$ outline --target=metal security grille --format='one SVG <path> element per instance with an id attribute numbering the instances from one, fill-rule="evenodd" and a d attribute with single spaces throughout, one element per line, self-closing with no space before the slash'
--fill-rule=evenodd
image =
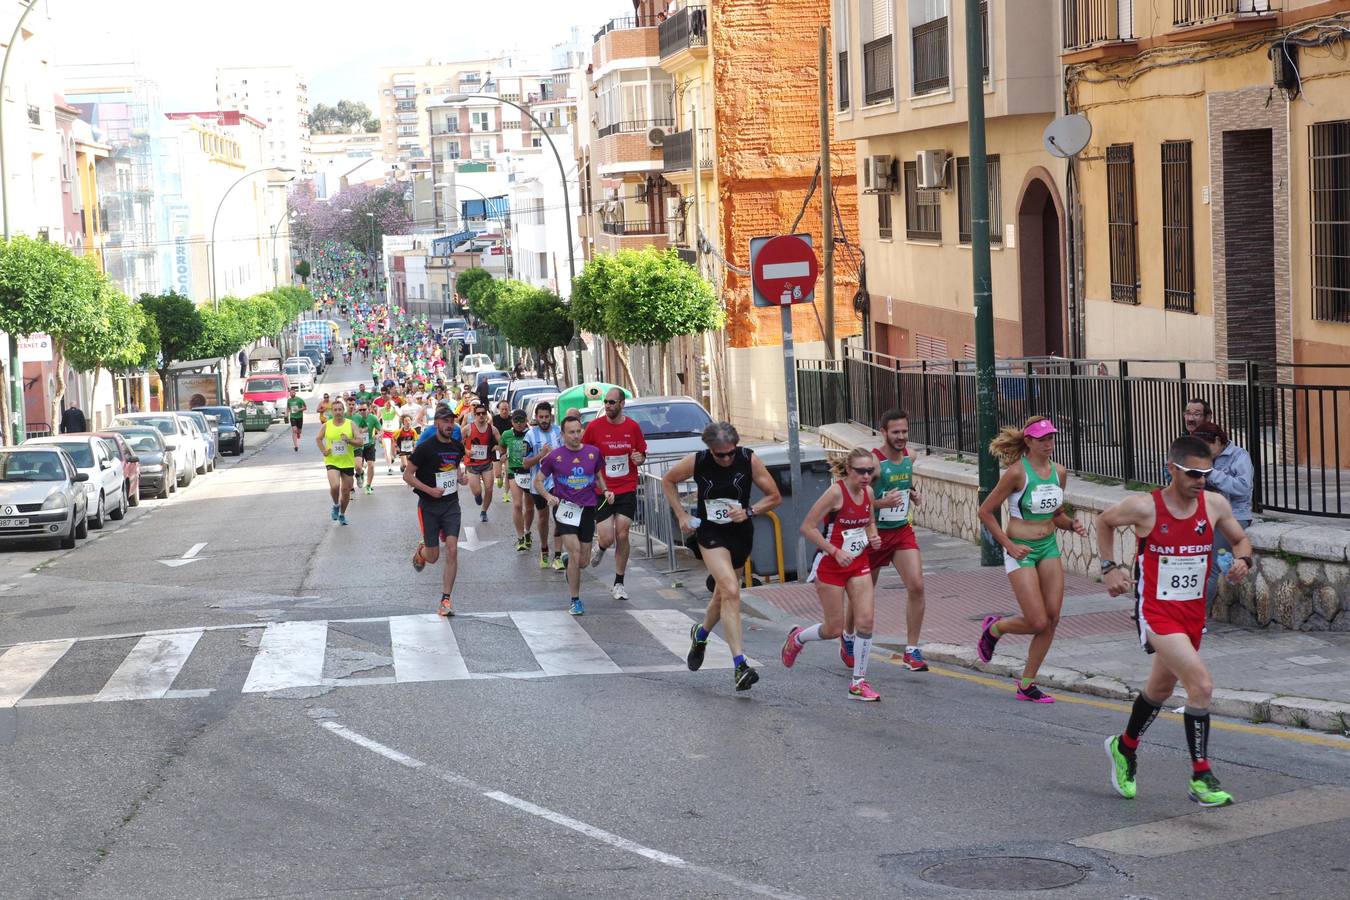
<path id="1" fill-rule="evenodd" d="M 1316 320 L 1350 323 L 1350 120 L 1313 124 L 1310 129 L 1310 157 L 1313 315 Z"/>
<path id="2" fill-rule="evenodd" d="M 894 95 L 894 71 L 892 35 L 888 34 L 864 45 L 863 50 L 864 101 L 867 106 L 891 100 Z"/>
<path id="3" fill-rule="evenodd" d="M 970 161 L 968 157 L 959 157 L 956 161 L 958 200 L 958 238 L 960 243 L 970 243 L 972 239 L 972 225 L 970 183 Z M 999 155 L 988 155 L 987 160 L 989 207 L 989 227 L 991 244 L 1003 244 L 1003 226 L 1001 214 L 1001 192 L 1000 159 Z"/>
<path id="4" fill-rule="evenodd" d="M 1188 141 L 1167 141 L 1161 147 L 1163 235 L 1164 287 L 1165 309 L 1173 311 L 1195 313 L 1194 231 L 1192 192 L 1192 144 Z"/>
<path id="5" fill-rule="evenodd" d="M 891 239 L 893 235 L 892 222 L 892 195 L 888 193 L 876 193 L 878 205 L 878 235 L 880 239 Z"/>
<path id="6" fill-rule="evenodd" d="M 837 77 L 838 99 L 839 110 L 848 110 L 850 103 L 850 75 L 848 67 L 848 51 L 839 51 L 838 56 Z"/>
<path id="7" fill-rule="evenodd" d="M 906 162 L 904 166 L 906 217 L 906 238 L 913 240 L 941 240 L 940 209 L 940 191 L 928 190 L 918 190 L 917 185 L 917 170 L 915 162 Z"/>
<path id="8" fill-rule="evenodd" d="M 1138 305 L 1139 299 L 1137 220 L 1133 144 L 1118 144 L 1107 147 L 1108 231 L 1109 235 L 1111 296 L 1113 301 Z"/>
<path id="9" fill-rule="evenodd" d="M 948 19 L 943 17 L 912 28 L 913 86 L 914 93 L 918 95 L 946 89 L 949 85 L 948 62 Z"/>

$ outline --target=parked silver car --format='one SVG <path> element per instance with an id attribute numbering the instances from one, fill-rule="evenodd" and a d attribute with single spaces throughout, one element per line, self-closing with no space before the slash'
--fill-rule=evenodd
<path id="1" fill-rule="evenodd" d="M 74 548 L 77 539 L 88 537 L 88 504 L 85 486 L 89 476 L 77 471 L 69 456 L 55 446 L 39 446 L 0 448 L 0 542 L 39 538 L 57 539 L 63 549 Z"/>

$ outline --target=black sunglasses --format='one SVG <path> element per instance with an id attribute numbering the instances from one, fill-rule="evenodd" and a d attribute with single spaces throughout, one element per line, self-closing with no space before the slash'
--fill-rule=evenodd
<path id="1" fill-rule="evenodd" d="M 733 457 L 736 453 L 738 449 L 734 448 L 730 451 L 725 452 L 711 451 L 714 457 L 721 459 L 725 459 Z"/>
<path id="2" fill-rule="evenodd" d="M 850 467 L 852 472 L 861 477 L 874 477 L 877 473 L 877 469 L 874 467 L 866 467 L 862 468 L 856 467 Z"/>
<path id="3" fill-rule="evenodd" d="M 613 405 L 619 403 L 623 401 L 610 399 L 606 399 L 602 402 L 606 405 Z"/>

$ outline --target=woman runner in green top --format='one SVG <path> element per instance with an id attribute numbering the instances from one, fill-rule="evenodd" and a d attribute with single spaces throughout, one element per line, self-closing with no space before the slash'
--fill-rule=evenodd
<path id="1" fill-rule="evenodd" d="M 990 444 L 990 450 L 1006 467 L 1000 480 L 979 509 L 980 520 L 991 536 L 1005 548 L 1005 567 L 1022 615 L 1008 618 L 992 615 L 984 617 L 977 653 L 980 660 L 989 663 L 998 639 L 1005 634 L 1029 634 L 1033 636 L 1015 698 L 1038 703 L 1054 703 L 1054 698 L 1040 690 L 1033 682 L 1054 638 L 1064 595 L 1064 572 L 1055 531 L 1062 528 L 1086 537 L 1086 528 L 1062 509 L 1067 472 L 1052 460 L 1057 430 L 1048 417 L 1032 416 L 1021 429 L 1005 427 Z M 1001 527 L 995 515 L 1006 500 L 1010 514 L 1006 527 Z"/>
<path id="2" fill-rule="evenodd" d="M 523 410 L 515 410 L 510 417 L 510 428 L 501 431 L 499 444 L 506 452 L 505 461 L 506 477 L 513 508 L 512 513 L 518 537 L 516 547 L 517 552 L 524 552 L 530 549 L 532 542 L 532 527 L 536 508 L 530 495 L 531 475 L 529 469 L 524 466 L 524 457 L 534 454 L 527 437 L 529 428 L 527 416 Z"/>

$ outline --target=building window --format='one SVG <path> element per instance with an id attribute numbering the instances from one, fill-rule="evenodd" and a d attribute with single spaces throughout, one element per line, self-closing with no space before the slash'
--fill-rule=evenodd
<path id="1" fill-rule="evenodd" d="M 837 67 L 835 75 L 838 107 L 840 111 L 849 110 L 850 82 L 850 75 L 848 67 L 849 25 L 847 0 L 834 0 L 834 42 L 836 51 Z"/>
<path id="2" fill-rule="evenodd" d="M 947 0 L 909 0 L 913 86 L 913 94 L 918 95 L 947 90 L 949 86 L 949 72 Z"/>
<path id="3" fill-rule="evenodd" d="M 495 147 L 494 142 L 490 139 L 475 139 L 473 142 L 473 159 L 488 159 L 493 155 Z"/>
<path id="4" fill-rule="evenodd" d="M 887 240 L 891 239 L 893 234 L 892 223 L 892 195 L 888 193 L 877 193 L 876 196 L 878 204 L 878 235 L 879 239 Z"/>
<path id="5" fill-rule="evenodd" d="M 904 167 L 904 181 L 906 216 L 906 238 L 912 240 L 941 240 L 940 208 L 940 191 L 932 190 L 919 190 L 917 186 L 917 170 L 915 162 L 905 162 Z"/>
<path id="6" fill-rule="evenodd" d="M 548 258 L 546 252 L 537 252 L 537 278 L 546 280 L 548 277 Z"/>
<path id="7" fill-rule="evenodd" d="M 1192 145 L 1190 141 L 1167 141 L 1161 147 L 1164 286 L 1165 309 L 1191 313 L 1195 312 L 1194 238 L 1192 194 Z"/>
<path id="8" fill-rule="evenodd" d="M 481 111 L 471 111 L 471 130 L 485 132 L 490 130 L 490 112 L 486 110 Z"/>
<path id="9" fill-rule="evenodd" d="M 864 100 L 865 105 L 872 105 L 891 101 L 894 96 L 894 59 L 893 42 L 894 20 L 894 0 L 860 0 L 862 13 Z"/>
<path id="10" fill-rule="evenodd" d="M 1108 145 L 1107 154 L 1108 231 L 1110 258 L 1111 300 L 1136 305 L 1139 301 L 1138 257 L 1137 244 L 1137 222 L 1133 144 Z"/>
<path id="11" fill-rule="evenodd" d="M 970 160 L 966 157 L 959 157 L 956 161 L 956 174 L 958 198 L 958 238 L 960 243 L 966 244 L 972 242 L 972 230 Z M 992 244 L 1003 244 L 1001 208 L 1001 187 L 1000 158 L 997 154 L 987 156 L 987 170 L 989 225 L 989 239 Z"/>
<path id="12" fill-rule="evenodd" d="M 1311 198 L 1313 318 L 1324 321 L 1350 322 L 1350 228 L 1347 224 L 1350 220 L 1350 120 L 1313 124 L 1310 129 L 1310 180 Z"/>

